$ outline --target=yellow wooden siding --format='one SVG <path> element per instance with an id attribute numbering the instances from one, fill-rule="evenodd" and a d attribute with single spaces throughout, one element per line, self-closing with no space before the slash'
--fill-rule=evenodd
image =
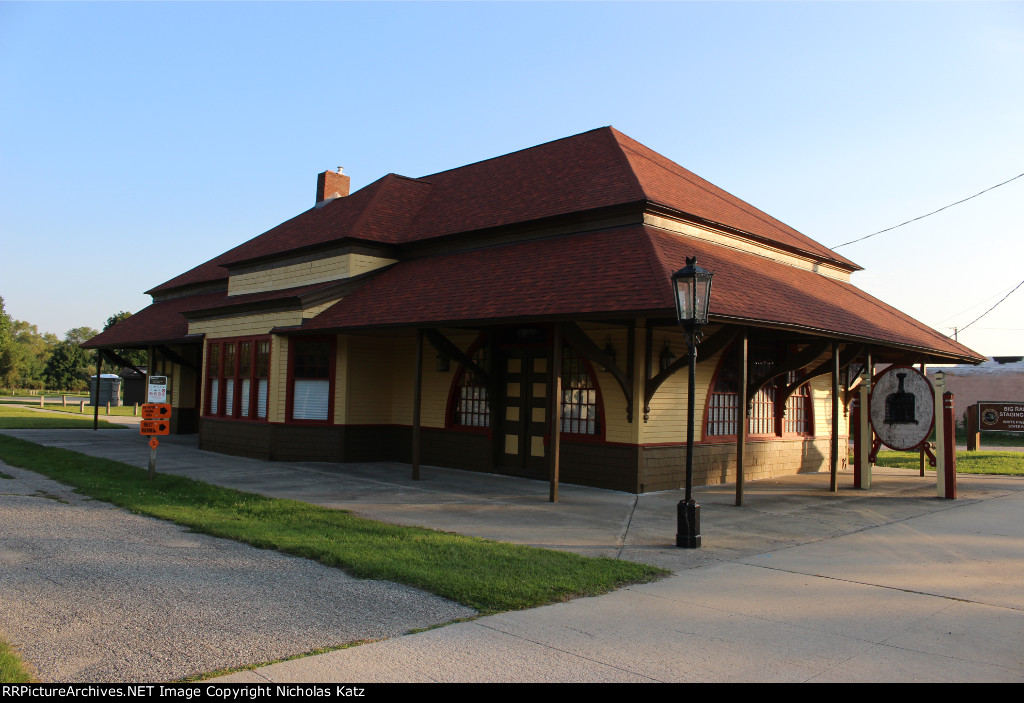
<path id="1" fill-rule="evenodd" d="M 304 320 L 315 317 L 325 310 L 341 300 L 340 298 L 303 309 L 301 314 Z"/>
<path id="2" fill-rule="evenodd" d="M 602 417 L 606 441 L 628 443 L 636 441 L 634 423 L 627 422 L 626 407 L 626 399 L 619 384 L 611 373 L 603 371 L 595 364 L 591 364 L 594 371 L 594 378 L 599 387 L 604 413 Z M 624 326 L 612 327 L 595 326 L 583 326 L 584 331 L 600 349 L 604 349 L 609 339 L 616 354 L 616 365 L 625 372 L 628 358 L 628 331 Z M 638 327 L 637 333 L 642 339 L 645 331 Z M 642 406 L 639 417 L 642 423 Z M 634 409 L 634 421 L 638 415 Z M 642 392 L 640 403 L 642 405 Z"/>
<path id="3" fill-rule="evenodd" d="M 661 384 L 651 401 L 649 421 L 643 430 L 643 442 L 649 444 L 683 442 L 687 440 L 688 369 L 684 366 Z M 723 351 L 701 362 L 696 365 L 694 439 L 699 442 L 702 438 L 703 414 L 709 388 Z M 682 329 L 656 328 L 653 335 L 652 363 L 651 376 L 656 375 L 660 368 L 660 358 L 666 339 L 677 359 L 686 357 L 688 349 Z M 717 330 L 710 326 L 704 333 L 708 336 Z M 642 406 L 639 414 L 642 422 Z"/>
<path id="4" fill-rule="evenodd" d="M 810 382 L 813 402 L 814 424 L 815 437 L 826 438 L 831 436 L 832 430 L 831 426 L 832 420 L 832 378 L 830 374 L 817 377 Z M 848 417 L 843 408 L 842 400 L 840 400 L 839 419 L 839 433 L 840 437 L 848 436 Z"/>
<path id="5" fill-rule="evenodd" d="M 227 317 L 189 322 L 189 334 L 205 334 L 207 339 L 227 338 L 260 335 L 266 335 L 273 327 L 290 326 L 301 324 L 302 318 L 300 311 L 279 312 L 258 314 L 247 316 Z"/>
<path id="6" fill-rule="evenodd" d="M 392 379 L 390 405 L 390 423 L 411 426 L 413 418 L 416 347 L 415 335 L 404 338 L 389 340 L 392 351 L 391 362 Z M 423 372 L 421 392 L 421 426 L 425 424 L 423 415 L 427 401 L 426 387 L 430 379 L 427 374 L 434 374 L 433 364 L 427 365 L 427 358 L 433 359 L 433 349 L 425 339 L 423 345 Z"/>
<path id="7" fill-rule="evenodd" d="M 336 339 L 334 406 L 333 420 L 335 424 L 348 424 L 348 382 L 349 378 L 348 369 L 349 338 L 338 335 Z"/>
<path id="8" fill-rule="evenodd" d="M 270 376 L 268 386 L 268 406 L 267 413 L 269 422 L 284 422 L 286 415 L 288 363 L 288 338 L 280 335 L 272 335 L 271 342 Z"/>
<path id="9" fill-rule="evenodd" d="M 348 350 L 347 359 L 349 375 L 347 424 L 392 424 L 393 357 L 396 340 L 392 338 L 380 338 L 353 336 L 348 339 Z"/>
<path id="10" fill-rule="evenodd" d="M 345 254 L 285 264 L 264 270 L 243 272 L 233 275 L 229 278 L 228 295 L 239 295 L 277 290 L 342 279 L 379 268 L 394 263 L 394 259 L 356 254 Z"/>
<path id="11" fill-rule="evenodd" d="M 645 224 L 667 230 L 674 233 L 722 245 L 734 249 L 759 255 L 781 263 L 817 273 L 835 279 L 849 282 L 851 277 L 850 272 L 817 262 L 807 257 L 802 257 L 743 238 L 714 230 L 645 212 L 644 219 Z"/>

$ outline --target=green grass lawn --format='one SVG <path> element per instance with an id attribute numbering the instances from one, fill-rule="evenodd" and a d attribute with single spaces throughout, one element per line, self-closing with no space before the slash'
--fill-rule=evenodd
<path id="1" fill-rule="evenodd" d="M 76 414 L 78 416 L 40 412 L 31 408 L 6 405 L 0 407 L 0 429 L 89 429 L 93 427 L 93 419 L 92 415 L 83 416 Z M 103 429 L 124 429 L 124 425 L 119 425 L 100 420 L 98 426 Z"/>
<path id="2" fill-rule="evenodd" d="M 975 452 L 957 451 L 957 473 L 968 474 L 991 474 L 1024 476 L 1024 452 L 973 451 Z M 881 466 L 920 470 L 919 452 L 901 452 L 885 450 L 879 452 L 876 465 Z M 926 460 L 926 469 L 934 471 L 934 469 L 928 466 Z"/>
<path id="3" fill-rule="evenodd" d="M 150 483 L 144 470 L 121 463 L 36 444 L 0 435 L 0 459 L 10 465 L 32 470 L 74 487 L 79 493 L 127 508 L 133 512 L 168 520 L 201 532 L 316 560 L 343 569 L 357 577 L 386 580 L 421 588 L 478 610 L 484 614 L 533 607 L 576 597 L 600 594 L 630 583 L 650 581 L 670 572 L 647 565 L 606 558 L 591 558 L 564 552 L 520 546 L 425 529 L 393 525 L 361 518 L 348 513 L 290 500 L 276 499 L 223 488 L 176 476 L 159 475 Z"/>
<path id="4" fill-rule="evenodd" d="M 17 654 L 8 644 L 0 640 L 0 683 L 28 683 L 33 681 L 33 679 Z"/>

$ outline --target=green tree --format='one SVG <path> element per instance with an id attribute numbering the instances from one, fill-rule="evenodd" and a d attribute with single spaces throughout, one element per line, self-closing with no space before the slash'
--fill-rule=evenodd
<path id="1" fill-rule="evenodd" d="M 4 300 L 0 296 L 0 382 L 7 384 L 16 366 L 17 358 L 17 352 L 12 334 L 13 328 L 13 321 L 4 309 Z"/>
<path id="2" fill-rule="evenodd" d="M 137 367 L 144 367 L 148 362 L 148 354 L 146 350 L 142 349 L 127 349 L 123 348 L 114 350 L 119 356 Z M 125 311 L 121 311 L 109 317 L 104 325 L 103 332 L 117 324 L 131 317 L 132 313 Z"/>
<path id="3" fill-rule="evenodd" d="M 47 387 L 54 389 L 82 390 L 87 387 L 86 377 L 95 373 L 95 365 L 91 364 L 90 353 L 81 348 L 80 344 L 99 333 L 91 327 L 79 327 L 68 331 L 63 341 L 56 344 L 46 364 L 44 375 Z"/>
<path id="4" fill-rule="evenodd" d="M 13 387 L 38 389 L 45 387 L 44 376 L 46 364 L 53 350 L 60 340 L 51 333 L 39 333 L 37 326 L 24 321 L 13 320 L 12 335 L 16 352 L 15 366 L 4 383 Z"/>

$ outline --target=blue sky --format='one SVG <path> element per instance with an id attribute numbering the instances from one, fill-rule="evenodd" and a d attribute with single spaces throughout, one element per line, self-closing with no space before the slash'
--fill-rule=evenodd
<path id="1" fill-rule="evenodd" d="M 840 244 L 939 208 L 1024 172 L 1024 3 L 799 3 L 747 2 L 391 3 L 0 3 L 0 290 L 9 314 L 59 334 L 81 325 L 100 327 L 109 314 L 147 306 L 146 290 L 312 206 L 317 172 L 342 165 L 357 189 L 390 172 L 417 177 L 609 124 L 826 245 Z M 946 334 L 974 319 L 1023 280 L 1024 177 L 953 209 L 838 251 L 866 268 L 853 282 Z M 1024 354 L 1024 287 L 959 338 L 987 355 Z"/>

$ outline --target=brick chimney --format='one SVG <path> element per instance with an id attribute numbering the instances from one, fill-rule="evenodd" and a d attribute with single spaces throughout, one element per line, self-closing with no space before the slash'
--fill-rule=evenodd
<path id="1" fill-rule="evenodd" d="M 332 171 L 326 171 L 318 174 L 316 202 L 318 205 L 336 198 L 348 196 L 350 187 L 350 178 L 342 173 L 342 170 L 340 166 L 336 172 Z"/>

